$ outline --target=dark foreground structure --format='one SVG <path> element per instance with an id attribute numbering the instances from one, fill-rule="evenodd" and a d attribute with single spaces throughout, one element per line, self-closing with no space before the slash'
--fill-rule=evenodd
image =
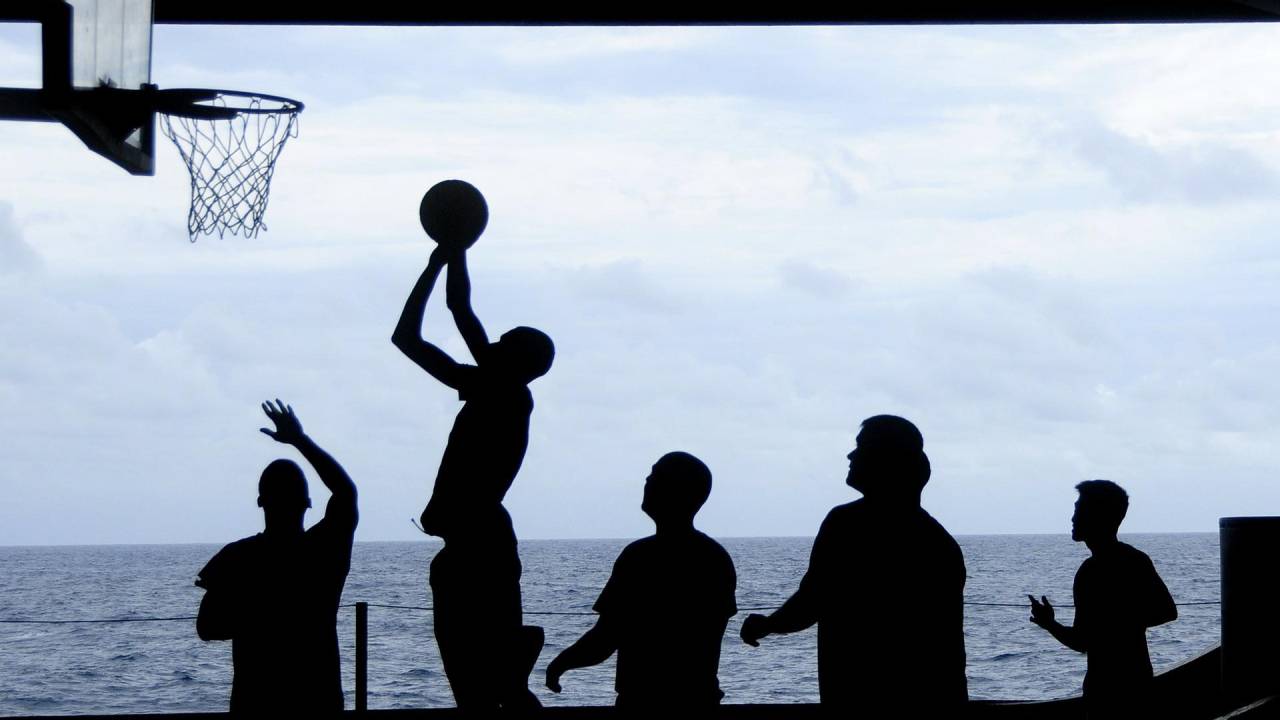
<path id="1" fill-rule="evenodd" d="M 1164 720 L 1252 720 L 1280 717 L 1280 696 L 1264 698 L 1241 707 L 1227 709 L 1221 689 L 1222 652 L 1216 647 L 1155 677 L 1152 703 L 1140 717 Z M 1079 720 L 1084 714 L 1080 697 L 1035 702 L 1001 701 L 970 701 L 956 717 L 974 720 Z M 804 720 L 831 717 L 831 713 L 818 704 L 775 704 L 771 705 L 723 705 L 697 712 L 695 717 L 725 720 Z M 557 720 L 603 720 L 634 716 L 625 710 L 609 706 L 547 707 L 519 716 Z M 385 720 L 442 720 L 475 716 L 453 708 L 435 709 L 350 711 L 342 713 L 346 717 L 367 717 Z M 81 718 L 99 720 L 130 718 L 196 720 L 227 717 L 228 713 L 189 713 L 168 715 L 152 714 L 77 716 Z M 898 709 L 904 716 L 911 716 L 914 698 L 903 698 Z"/>
<path id="2" fill-rule="evenodd" d="M 782 24 L 903 24 L 1248 22 L 1275 20 L 1280 7 L 1267 0 L 1176 0 L 1171 2 L 1084 0 L 953 2 L 934 0 L 906 3 L 883 0 L 838 4 L 815 2 L 722 6 L 667 2 L 603 4 L 548 3 L 532 5 L 383 2 L 361 3 L 318 3 L 307 0 L 226 0 L 216 3 L 199 3 L 188 0 L 155 0 L 155 22 L 167 24 L 358 25 L 491 25 L 514 24 L 557 25 Z M 32 21 L 36 12 L 21 4 L 0 6 L 0 21 Z"/>
<path id="3" fill-rule="evenodd" d="M 1246 720 L 1280 717 L 1280 698 L 1267 698 L 1229 712 L 1217 706 L 1223 701 L 1218 690 L 1221 660 L 1221 653 L 1215 648 L 1158 676 L 1155 682 L 1157 700 L 1143 713 L 1142 718 L 1189 720 L 1223 718 Z M 1079 719 L 1084 713 L 1079 697 L 1040 702 L 971 701 L 958 717 L 980 720 L 1054 720 Z M 695 717 L 728 720 L 802 720 L 830 717 L 818 704 L 788 704 L 784 705 L 724 705 L 697 713 Z M 544 708 L 520 716 L 560 720 L 589 720 L 634 717 L 623 710 L 608 706 Z M 376 718 L 384 720 L 446 720 L 450 718 L 474 717 L 452 708 L 443 709 L 348 711 L 342 716 Z M 98 719 L 143 718 L 158 720 L 165 717 L 192 720 L 227 717 L 226 713 L 193 713 L 169 715 L 110 715 L 77 717 Z M 910 716 L 914 698 L 904 698 L 898 710 L 905 716 Z"/>

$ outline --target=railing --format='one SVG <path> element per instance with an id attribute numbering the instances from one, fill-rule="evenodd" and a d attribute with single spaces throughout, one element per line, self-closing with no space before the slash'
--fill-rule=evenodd
<path id="1" fill-rule="evenodd" d="M 416 606 L 373 603 L 360 601 L 340 606 L 355 608 L 355 710 L 362 712 L 368 710 L 368 628 L 369 607 L 398 610 L 431 611 L 431 606 Z M 58 625 L 69 624 L 157 622 L 194 621 L 198 616 L 170 616 L 163 617 L 106 618 L 102 619 L 0 619 L 0 624 Z M 595 612 L 583 611 L 535 611 L 523 611 L 524 616 L 593 616 Z M 969 606 L 1029 609 L 1029 603 L 1012 603 L 965 601 L 964 605 Z M 1175 603 L 1178 607 L 1192 606 L 1221 605 L 1221 600 L 1203 600 Z M 776 610 L 778 606 L 739 607 L 740 612 Z M 1074 608 L 1073 604 L 1063 604 L 1054 606 L 1060 608 Z"/>

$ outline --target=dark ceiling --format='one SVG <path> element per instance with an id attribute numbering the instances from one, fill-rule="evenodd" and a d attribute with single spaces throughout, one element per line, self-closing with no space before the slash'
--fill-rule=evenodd
<path id="1" fill-rule="evenodd" d="M 155 22 L 162 24 L 365 25 L 611 25 L 928 24 L 1244 22 L 1280 20 L 1280 0 L 1140 2 L 1119 2 L 1040 0 L 977 2 L 787 2 L 768 8 L 747 10 L 741 2 L 734 9 L 711 3 L 613 3 L 593 5 L 574 3 L 543 3 L 535 6 L 500 3 L 433 2 L 421 0 L 395 2 L 363 0 L 343 3 L 289 0 L 155 0 Z M 26 2 L 6 0 L 0 3 L 0 21 L 37 21 L 40 1 Z"/>

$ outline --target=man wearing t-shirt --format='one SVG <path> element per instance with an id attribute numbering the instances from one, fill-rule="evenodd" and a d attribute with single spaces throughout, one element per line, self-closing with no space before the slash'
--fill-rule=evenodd
<path id="1" fill-rule="evenodd" d="M 195 584 L 205 589 L 197 621 L 197 631 L 202 640 L 232 640 L 233 680 L 229 710 L 238 713 L 306 711 L 326 714 L 343 710 L 336 616 L 351 559 L 353 537 L 358 518 L 355 485 L 340 465 L 305 434 L 292 408 L 278 401 L 263 403 L 263 409 L 276 428 L 260 430 L 280 443 L 294 446 L 312 466 L 331 494 L 323 520 L 304 531 L 304 514 L 311 504 L 304 472 L 292 461 L 281 459 L 268 464 L 259 481 L 258 504 L 264 512 L 264 532 L 224 546 L 202 569 Z"/>
<path id="2" fill-rule="evenodd" d="M 555 692 L 561 692 L 560 677 L 568 670 L 600 664 L 617 651 L 616 686 L 618 708 L 669 706 L 675 708 L 716 706 L 723 696 L 717 679 L 722 638 L 728 621 L 737 611 L 735 598 L 736 576 L 731 557 L 716 541 L 694 528 L 692 519 L 711 493 L 711 473 L 701 461 L 686 452 L 671 452 L 659 459 L 646 481 L 641 509 L 655 521 L 656 534 L 629 544 L 618 557 L 611 576 L 593 608 L 599 615 L 596 625 L 554 659 L 547 668 L 546 685 Z"/>
<path id="3" fill-rule="evenodd" d="M 1079 567 L 1074 582 L 1075 624 L 1066 627 L 1055 619 L 1054 609 L 1044 595 L 1039 602 L 1031 595 L 1031 621 L 1051 633 L 1054 638 L 1069 648 L 1086 654 L 1087 670 L 1083 685 L 1084 700 L 1090 719 L 1140 716 L 1153 674 L 1146 641 L 1146 629 L 1176 619 L 1178 609 L 1148 555 L 1117 539 L 1118 528 L 1128 510 L 1128 494 L 1113 481 L 1091 479 L 1075 486 L 1079 494 L 1072 520 L 1072 540 L 1086 543 L 1092 554 Z"/>
<path id="4" fill-rule="evenodd" d="M 809 566 L 795 593 L 772 615 L 749 614 L 739 632 L 744 642 L 754 646 L 768 634 L 800 632 L 817 623 L 818 679 L 822 705 L 887 717 L 909 699 L 914 711 L 941 718 L 962 709 L 967 697 L 963 624 L 963 589 L 966 577 L 962 552 L 950 533 L 921 506 L 921 493 L 931 474 L 920 431 L 908 419 L 881 414 L 864 420 L 849 461 L 846 484 L 863 494 L 861 499 L 831 509 L 814 540 Z"/>
<path id="5" fill-rule="evenodd" d="M 520 578 L 522 570 L 513 523 L 502 503 L 520 468 L 527 450 L 533 399 L 527 385 L 548 371 L 555 355 L 552 340 L 538 329 L 514 327 L 492 344 L 469 302 L 471 289 L 464 250 L 484 228 L 482 222 L 466 231 L 468 235 L 444 239 L 431 255 L 429 262 L 409 295 L 392 339 L 397 348 L 441 383 L 455 390 L 464 404 L 454 421 L 429 501 L 420 518 L 422 530 L 445 540 L 430 566 L 434 630 L 442 661 L 458 708 L 471 710 L 526 709 L 540 705 L 526 683 L 542 645 L 541 629 L 522 625 Z M 427 301 L 442 270 L 447 266 L 446 300 L 456 325 L 476 364 L 460 363 L 421 336 Z"/>

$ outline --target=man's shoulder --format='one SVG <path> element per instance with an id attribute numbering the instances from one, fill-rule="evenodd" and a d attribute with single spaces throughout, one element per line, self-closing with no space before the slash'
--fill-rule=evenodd
<path id="1" fill-rule="evenodd" d="M 619 554 L 617 564 L 624 566 L 671 562 L 673 555 L 683 562 L 704 565 L 712 564 L 732 566 L 732 558 L 719 542 L 702 532 L 696 530 L 692 533 L 675 538 L 652 535 L 630 542 Z"/>
<path id="2" fill-rule="evenodd" d="M 1154 571 L 1154 564 L 1146 553 L 1123 542 L 1118 542 L 1103 554 L 1093 554 L 1082 562 L 1076 574 L 1076 580 L 1089 580 L 1097 574 L 1100 578 L 1113 577 L 1122 577 L 1131 578 L 1137 573 Z"/>
<path id="3" fill-rule="evenodd" d="M 633 541 L 627 544 L 620 552 L 617 559 L 618 562 L 633 562 L 644 558 L 655 552 L 657 548 L 657 535 L 651 535 Z"/>
<path id="4" fill-rule="evenodd" d="M 218 584 L 223 578 L 236 572 L 246 564 L 247 560 L 257 556 L 256 550 L 261 545 L 263 536 L 259 533 L 230 543 L 224 546 L 209 560 L 198 574 L 199 580 L 196 585 L 207 587 L 209 583 Z"/>
<path id="5" fill-rule="evenodd" d="M 326 539 L 336 538 L 340 539 L 353 538 L 356 526 L 348 522 L 341 522 L 341 515 L 337 520 L 327 515 L 304 532 L 304 537 L 310 542 L 316 542 Z"/>
<path id="6" fill-rule="evenodd" d="M 1154 564 L 1148 555 L 1141 550 L 1123 542 L 1118 542 L 1116 550 L 1118 564 L 1125 566 L 1134 570 L 1144 570 L 1148 568 L 1154 568 Z"/>
<path id="7" fill-rule="evenodd" d="M 221 557 L 235 557 L 247 553 L 251 553 L 263 543 L 264 537 L 261 532 L 251 536 L 245 537 L 227 544 L 215 554 L 214 558 Z"/>
<path id="8" fill-rule="evenodd" d="M 713 558 L 718 562 L 726 562 L 732 567 L 732 560 L 730 555 L 720 542 L 700 531 L 695 531 L 695 544 L 699 547 L 701 551 Z"/>
<path id="9" fill-rule="evenodd" d="M 865 500 L 861 498 L 851 502 L 835 506 L 827 514 L 823 524 L 832 523 L 840 524 L 844 523 L 855 522 L 866 515 L 867 509 L 867 504 Z"/>

